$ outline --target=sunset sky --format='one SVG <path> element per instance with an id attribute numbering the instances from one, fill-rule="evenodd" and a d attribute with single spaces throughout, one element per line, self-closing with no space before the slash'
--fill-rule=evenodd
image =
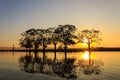
<path id="1" fill-rule="evenodd" d="M 0 46 L 12 46 L 12 44 L 16 44 L 14 45 L 18 46 L 18 40 L 19 40 L 21 35 L 19 34 L 21 33 L 28 29 L 33 28 L 41 28 L 56 27 L 61 24 L 72 24 L 76 26 L 79 30 L 88 29 L 97 29 L 101 31 L 102 37 L 101 35 L 102 40 L 103 40 L 99 46 L 106 47 L 120 47 L 120 0 L 0 0 Z"/>

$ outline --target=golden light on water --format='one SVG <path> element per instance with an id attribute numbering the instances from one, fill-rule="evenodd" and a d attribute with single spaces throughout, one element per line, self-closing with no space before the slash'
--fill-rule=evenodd
<path id="1" fill-rule="evenodd" d="M 89 60 L 89 52 L 87 50 L 83 55 L 83 59 Z"/>
<path id="2" fill-rule="evenodd" d="M 85 51 L 81 56 L 83 59 L 88 60 L 89 60 L 89 51 Z M 94 59 L 94 55 L 92 53 L 90 56 L 91 59 Z"/>

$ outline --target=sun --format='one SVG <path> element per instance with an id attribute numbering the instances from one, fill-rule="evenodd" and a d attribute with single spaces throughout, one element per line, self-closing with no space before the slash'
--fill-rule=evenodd
<path id="1" fill-rule="evenodd" d="M 83 38 L 83 43 L 88 43 L 88 38 L 86 37 Z"/>
<path id="2" fill-rule="evenodd" d="M 87 50 L 83 55 L 83 59 L 89 60 L 89 52 Z"/>

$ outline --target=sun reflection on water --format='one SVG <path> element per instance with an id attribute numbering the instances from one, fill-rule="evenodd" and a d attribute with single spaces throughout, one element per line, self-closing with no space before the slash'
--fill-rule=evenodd
<path id="1" fill-rule="evenodd" d="M 90 55 L 90 52 L 89 51 L 85 51 L 81 56 L 83 60 L 84 59 L 84 60 L 89 60 L 89 57 L 90 59 L 94 59 L 94 55 L 92 54 Z M 90 56 L 90 57 L 89 56 Z"/>
<path id="2" fill-rule="evenodd" d="M 87 50 L 85 53 L 84 51 L 83 58 L 84 59 L 89 60 L 89 52 Z"/>

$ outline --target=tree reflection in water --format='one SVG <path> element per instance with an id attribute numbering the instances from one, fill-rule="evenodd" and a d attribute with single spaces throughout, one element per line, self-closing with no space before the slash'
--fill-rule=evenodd
<path id="1" fill-rule="evenodd" d="M 82 72 L 87 75 L 95 74 L 99 74 L 103 71 L 102 70 L 101 66 L 103 66 L 103 62 L 100 60 L 91 60 L 91 64 L 89 66 L 89 60 L 79 60 L 78 64 L 81 69 Z"/>
<path id="2" fill-rule="evenodd" d="M 96 74 L 100 74 L 102 71 L 101 65 L 102 67 L 104 63 L 103 63 L 101 59 L 97 60 L 92 59 L 91 57 L 92 55 L 90 51 L 86 51 L 88 52 L 88 56 L 83 56 L 84 58 L 79 60 L 78 61 L 78 66 L 80 67 L 82 72 L 87 75 Z M 86 54 L 86 52 L 83 53 Z M 86 59 L 84 59 L 85 57 Z M 89 58 L 87 58 L 87 57 L 88 57 Z"/>
<path id="3" fill-rule="evenodd" d="M 100 74 L 102 70 L 101 67 L 103 64 L 104 63 L 100 60 L 91 60 L 91 63 L 90 65 L 89 62 L 90 60 L 82 60 L 84 59 L 78 60 L 77 64 L 75 63 L 77 59 L 73 58 L 69 58 L 61 60 L 55 59 L 50 59 L 45 56 L 42 57 L 44 58 L 40 58 L 38 55 L 38 53 L 34 53 L 34 55 L 33 55 L 30 53 L 29 53 L 27 54 L 26 55 L 19 58 L 20 69 L 23 71 L 30 73 L 41 73 L 53 76 L 57 76 L 68 79 L 77 79 L 78 76 L 80 71 L 81 72 L 82 72 L 87 75 L 96 74 Z"/>

